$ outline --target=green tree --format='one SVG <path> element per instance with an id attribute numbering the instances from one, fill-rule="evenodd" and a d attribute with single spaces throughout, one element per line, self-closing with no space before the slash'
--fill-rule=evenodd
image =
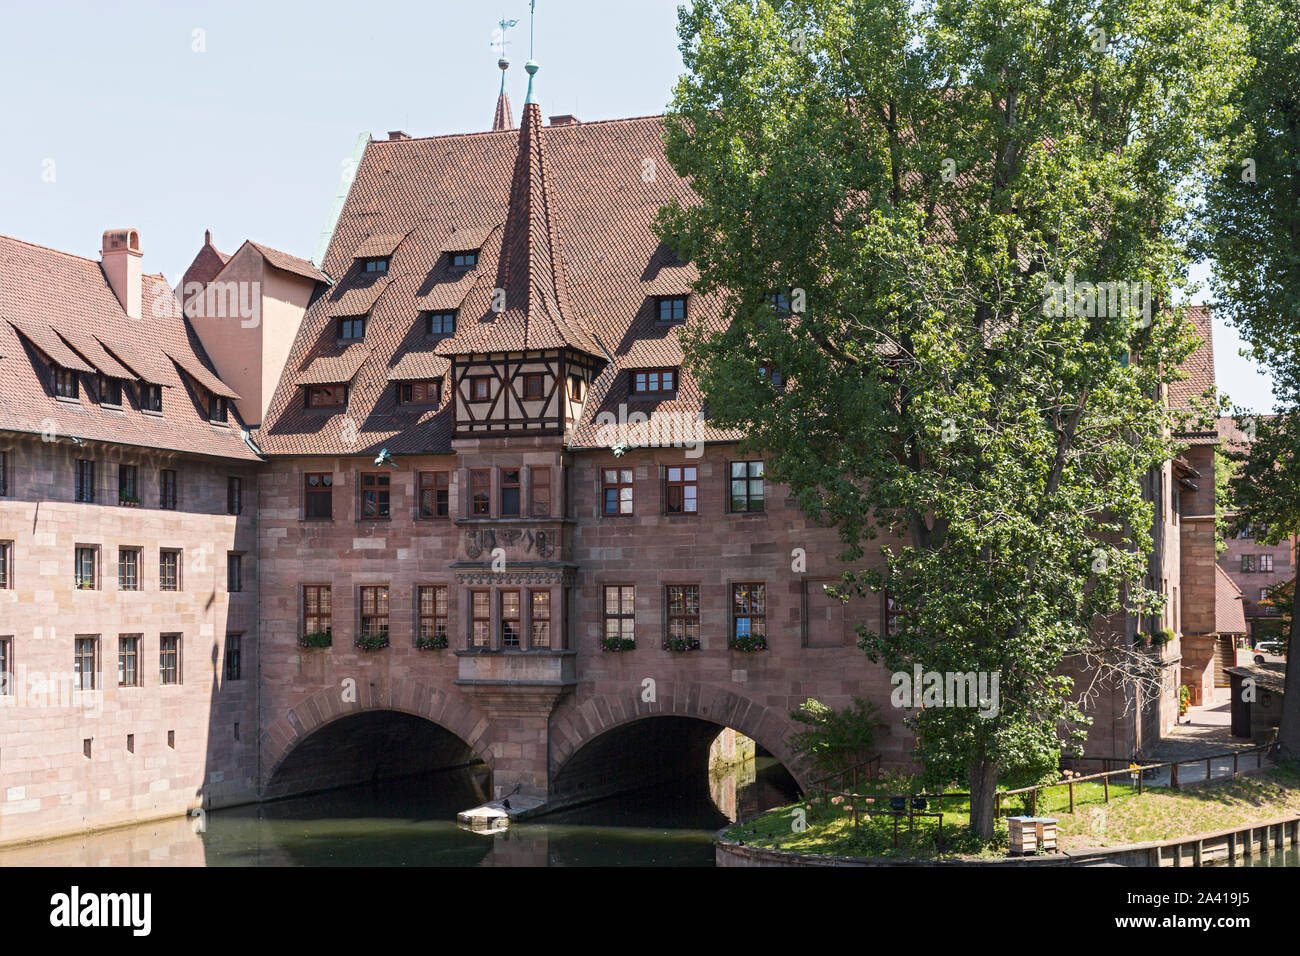
<path id="1" fill-rule="evenodd" d="M 998 710 L 928 706 L 910 713 L 927 785 L 968 779 L 975 833 L 992 838 L 995 789 L 1001 776 L 1040 776 L 1056 767 L 1066 735 L 1079 736 L 1086 720 L 1072 671 L 1107 685 L 1145 666 L 1128 644 L 1122 612 L 1152 614 L 1161 598 L 1145 588 L 1158 470 L 1172 454 L 1160 389 L 1194 344 L 1189 325 L 1161 307 L 1185 273 L 1197 181 L 1224 162 L 1214 133 L 1232 116 L 1221 90 L 1240 71 L 1240 33 L 1215 4 L 1201 0 L 931 0 L 807 0 L 776 8 L 762 0 L 700 0 L 678 12 L 684 65 L 666 125 L 667 156 L 702 201 L 660 213 L 661 236 L 701 270 L 700 288 L 724 299 L 726 331 L 692 325 L 685 347 L 716 423 L 745 429 L 748 447 L 763 449 L 769 477 L 789 485 L 807 516 L 841 533 L 847 592 L 888 591 L 900 612 L 896 629 L 860 628 L 863 649 L 892 668 L 999 674 Z M 1150 283 L 1146 307 L 1114 283 Z M 774 387 L 765 365 L 783 373 L 783 387 Z M 884 562 L 865 561 L 867 547 L 878 547 Z"/>
<path id="2" fill-rule="evenodd" d="M 1216 557 L 1222 555 L 1227 546 L 1227 537 L 1233 533 L 1235 505 L 1232 500 L 1231 481 L 1237 466 L 1228 455 L 1226 450 L 1218 449 L 1215 453 L 1214 463 L 1215 503 Z"/>
<path id="3" fill-rule="evenodd" d="M 1214 257 L 1213 287 L 1222 311 L 1238 329 L 1254 358 L 1271 372 L 1280 415 L 1264 417 L 1238 411 L 1238 422 L 1250 440 L 1248 450 L 1229 454 L 1240 465 L 1231 487 L 1241 522 L 1264 527 L 1260 540 L 1271 545 L 1300 532 L 1300 0 L 1242 0 L 1242 17 L 1248 29 L 1252 67 L 1240 77 L 1235 96 L 1240 102 L 1239 122 L 1233 127 L 1234 147 L 1210 191 L 1207 252 Z M 1288 663 L 1279 740 L 1287 757 L 1300 760 L 1300 671 L 1290 666 L 1300 645 L 1295 615 L 1290 625 Z"/>

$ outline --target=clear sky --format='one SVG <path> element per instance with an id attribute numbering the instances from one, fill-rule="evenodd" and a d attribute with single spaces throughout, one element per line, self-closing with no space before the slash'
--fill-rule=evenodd
<path id="1" fill-rule="evenodd" d="M 108 0 L 28 3 L 0 0 L 0 87 L 4 100 L 0 141 L 0 233 L 94 258 L 104 229 L 126 226 L 139 228 L 147 270 L 177 281 L 211 228 L 217 248 L 230 253 L 247 237 L 306 258 L 311 257 L 359 133 L 382 138 L 392 129 L 422 136 L 490 129 L 500 78 L 492 36 L 501 17 L 521 21 L 510 31 L 508 89 L 517 121 L 524 97 L 529 21 L 527 0 L 499 0 L 495 3 L 262 0 Z M 544 115 L 572 113 L 584 121 L 662 113 L 682 66 L 675 33 L 677 0 L 538 0 L 534 54 L 542 67 L 536 86 Z M 1261 412 L 1272 407 L 1267 380 L 1237 356 L 1238 342 L 1222 323 L 1215 323 L 1218 382 L 1234 401 Z"/>

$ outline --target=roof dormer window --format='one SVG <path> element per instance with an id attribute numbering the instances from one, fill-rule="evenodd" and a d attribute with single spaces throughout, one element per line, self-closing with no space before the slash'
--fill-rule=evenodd
<path id="1" fill-rule="evenodd" d="M 216 423 L 226 423 L 228 420 L 228 403 L 226 398 L 222 396 L 209 393 L 209 421 Z"/>
<path id="2" fill-rule="evenodd" d="M 631 394 L 645 394 L 660 395 L 675 392 L 677 383 L 677 376 L 676 369 L 646 369 L 631 371 Z"/>
<path id="3" fill-rule="evenodd" d="M 363 271 L 367 274 L 373 275 L 384 274 L 388 271 L 389 261 L 389 257 L 374 257 L 363 260 Z"/>
<path id="4" fill-rule="evenodd" d="M 120 379 L 100 374 L 98 381 L 98 388 L 99 400 L 101 405 L 119 408 L 122 406 L 122 383 Z"/>
<path id="5" fill-rule="evenodd" d="M 427 335 L 434 338 L 446 338 L 455 334 L 456 326 L 456 311 L 432 311 L 427 313 Z"/>
<path id="6" fill-rule="evenodd" d="M 76 371 L 54 363 L 51 367 L 52 371 L 54 391 L 56 397 L 70 399 L 79 399 L 79 379 Z"/>
<path id="7" fill-rule="evenodd" d="M 783 391 L 785 386 L 785 381 L 782 372 L 770 363 L 764 363 L 760 368 L 760 377 L 778 391 Z"/>
<path id="8" fill-rule="evenodd" d="M 770 292 L 766 294 L 765 299 L 768 306 L 780 315 L 787 315 L 791 314 L 790 295 L 788 290 Z"/>
<path id="9" fill-rule="evenodd" d="M 338 318 L 338 338 L 346 340 L 361 340 L 365 338 L 366 316 L 346 316 Z"/>
<path id="10" fill-rule="evenodd" d="M 431 380 L 406 382 L 398 383 L 398 403 L 404 405 L 438 405 L 440 400 L 442 381 L 439 377 Z"/>
<path id="11" fill-rule="evenodd" d="M 305 389 L 306 395 L 306 407 L 311 408 L 334 408 L 346 405 L 348 386 L 344 384 L 326 385 L 310 386 Z"/>
<path id="12" fill-rule="evenodd" d="M 469 268 L 476 267 L 478 263 L 478 250 L 466 250 L 451 253 L 451 263 L 453 267 L 462 268 Z"/>
<path id="13" fill-rule="evenodd" d="M 162 413 L 162 386 L 158 384 L 143 382 L 140 388 L 141 408 L 146 411 Z"/>
<path id="14" fill-rule="evenodd" d="M 666 323 L 685 322 L 687 315 L 687 296 L 668 296 L 657 298 L 657 322 Z"/>

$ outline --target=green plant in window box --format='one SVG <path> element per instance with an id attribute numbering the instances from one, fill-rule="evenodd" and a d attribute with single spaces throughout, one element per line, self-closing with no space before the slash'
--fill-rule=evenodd
<path id="1" fill-rule="evenodd" d="M 745 652 L 753 652 L 767 649 L 767 643 L 764 635 L 757 635 L 750 634 L 735 636 L 729 641 L 729 649 Z"/>
<path id="2" fill-rule="evenodd" d="M 298 640 L 298 646 L 304 648 L 312 648 L 329 647 L 332 643 L 332 633 L 328 632 L 313 632 L 302 635 Z"/>
<path id="3" fill-rule="evenodd" d="M 140 498 L 125 494 L 121 494 L 119 498 L 119 504 L 128 507 L 137 507 L 140 503 Z"/>
<path id="4" fill-rule="evenodd" d="M 635 647 L 635 639 L 629 638 L 606 636 L 601 639 L 601 647 L 603 651 L 617 652 L 633 650 Z"/>
<path id="5" fill-rule="evenodd" d="M 386 632 L 368 633 L 363 633 L 358 634 L 354 642 L 355 646 L 360 649 L 366 651 L 376 650 L 385 648 L 389 646 L 389 640 Z"/>
<path id="6" fill-rule="evenodd" d="M 1174 634 L 1171 629 L 1165 628 L 1151 633 L 1150 638 L 1153 647 L 1162 647 L 1173 640 Z"/>
<path id="7" fill-rule="evenodd" d="M 446 634 L 438 633 L 428 635 L 422 635 L 416 638 L 416 648 L 419 650 L 435 650 L 446 649 L 449 645 Z"/>
<path id="8" fill-rule="evenodd" d="M 698 639 L 694 639 L 682 637 L 667 637 L 663 643 L 663 649 L 675 652 L 683 652 L 700 650 L 700 643 Z"/>

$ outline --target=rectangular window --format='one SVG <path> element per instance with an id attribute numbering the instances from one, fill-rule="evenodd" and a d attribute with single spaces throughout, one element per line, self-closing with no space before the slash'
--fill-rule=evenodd
<path id="1" fill-rule="evenodd" d="M 657 318 L 658 322 L 680 322 L 686 320 L 687 304 L 687 298 L 683 297 L 663 297 L 658 300 Z"/>
<path id="2" fill-rule="evenodd" d="M 7 590 L 13 588 L 12 541 L 0 541 L 0 590 Z"/>
<path id="3" fill-rule="evenodd" d="M 470 392 L 470 402 L 484 402 L 490 400 L 491 388 L 491 377 L 485 376 L 474 376 L 469 378 Z"/>
<path id="4" fill-rule="evenodd" d="M 698 506 L 698 470 L 696 466 L 672 467 L 666 469 L 665 494 L 665 509 L 667 514 L 696 514 Z"/>
<path id="5" fill-rule="evenodd" d="M 531 515 L 535 517 L 549 517 L 551 513 L 551 468 L 534 466 L 529 469 L 530 492 L 531 498 Z"/>
<path id="6" fill-rule="evenodd" d="M 449 517 L 449 472 L 421 472 L 419 479 L 420 483 L 419 516 L 423 518 L 442 518 Z"/>
<path id="7" fill-rule="evenodd" d="M 242 554 L 229 552 L 227 566 L 227 585 L 228 593 L 237 593 L 242 592 Z"/>
<path id="8" fill-rule="evenodd" d="M 428 641 L 436 637 L 446 640 L 448 633 L 447 586 L 419 586 L 418 591 L 418 633 L 421 640 Z"/>
<path id="9" fill-rule="evenodd" d="M 549 590 L 531 590 L 530 595 L 530 648 L 551 648 L 551 595 Z"/>
<path id="10" fill-rule="evenodd" d="M 54 389 L 56 397 L 75 399 L 79 397 L 79 379 L 76 371 L 56 365 L 53 368 Z"/>
<path id="11" fill-rule="evenodd" d="M 521 596 L 518 590 L 501 590 L 500 595 L 501 633 L 501 647 L 519 647 L 521 633 Z"/>
<path id="12" fill-rule="evenodd" d="M 1249 554 L 1241 554 L 1241 572 L 1246 573 L 1251 573 L 1255 571 L 1255 555 Z"/>
<path id="13" fill-rule="evenodd" d="M 699 647 L 700 635 L 700 605 L 698 585 L 668 585 L 667 590 L 667 620 L 669 641 L 684 642 L 687 648 Z"/>
<path id="14" fill-rule="evenodd" d="M 602 469 L 603 511 L 604 515 L 633 515 L 633 469 Z"/>
<path id="15" fill-rule="evenodd" d="M 97 553 L 98 549 L 94 547 L 76 547 L 75 552 L 75 582 L 78 589 L 88 590 L 97 588 Z"/>
<path id="16" fill-rule="evenodd" d="M 139 656 L 141 635 L 121 635 L 119 639 L 118 670 L 118 686 L 127 687 L 140 686 Z"/>
<path id="17" fill-rule="evenodd" d="M 242 633 L 232 633 L 226 635 L 225 666 L 225 680 L 237 681 L 242 679 Z"/>
<path id="18" fill-rule="evenodd" d="M 398 383 L 398 404 L 431 405 L 436 405 L 440 402 L 441 378 L 432 380 Z"/>
<path id="19" fill-rule="evenodd" d="M 307 473 L 305 477 L 305 518 L 310 519 L 332 519 L 332 473 Z"/>
<path id="20" fill-rule="evenodd" d="M 470 470 L 471 515 L 485 516 L 490 514 L 490 472 L 486 470 Z"/>
<path id="21" fill-rule="evenodd" d="M 389 590 L 387 586 L 366 586 L 360 588 L 361 620 L 361 633 L 363 637 L 387 637 L 389 629 Z"/>
<path id="22" fill-rule="evenodd" d="M 102 375 L 99 378 L 99 386 L 100 404 L 119 408 L 122 404 L 122 385 L 121 380 Z"/>
<path id="23" fill-rule="evenodd" d="M 569 375 L 569 389 L 570 399 L 575 402 L 581 402 L 583 397 L 583 380 L 580 376 L 574 375 Z"/>
<path id="24" fill-rule="evenodd" d="M 123 505 L 137 505 L 140 501 L 138 491 L 138 469 L 136 465 L 119 465 L 119 503 Z"/>
<path id="25" fill-rule="evenodd" d="M 341 407 L 346 405 L 347 385 L 310 386 L 306 388 L 306 403 L 308 408 L 318 408 Z"/>
<path id="26" fill-rule="evenodd" d="M 760 461 L 730 462 L 730 509 L 732 513 L 753 512 L 764 512 L 764 463 Z"/>
<path id="27" fill-rule="evenodd" d="M 490 592 L 477 590 L 470 592 L 471 602 L 471 646 L 478 648 L 490 647 Z"/>
<path id="28" fill-rule="evenodd" d="M 180 591 L 181 554 L 178 550 L 160 550 L 160 590 L 169 591 Z"/>
<path id="29" fill-rule="evenodd" d="M 1261 554 L 1259 557 L 1259 568 L 1260 572 L 1271 572 L 1274 570 L 1273 565 L 1273 554 Z"/>
<path id="30" fill-rule="evenodd" d="M 784 389 L 784 378 L 782 372 L 769 363 L 764 363 L 760 368 L 760 377 L 771 385 L 774 390 L 781 391 Z"/>
<path id="31" fill-rule="evenodd" d="M 900 634 L 902 613 L 897 602 L 889 592 L 885 591 L 882 595 L 882 625 L 884 634 L 891 637 Z"/>
<path id="32" fill-rule="evenodd" d="M 2 637 L 0 641 L 0 696 L 13 695 L 13 681 L 11 677 L 13 673 L 12 646 L 12 637 Z"/>
<path id="33" fill-rule="evenodd" d="M 732 603 L 733 621 L 732 636 L 734 641 L 753 639 L 765 639 L 766 603 L 765 584 L 760 583 L 732 584 Z"/>
<path id="34" fill-rule="evenodd" d="M 227 499 L 226 506 L 228 515 L 239 515 L 242 511 L 242 478 L 235 476 L 228 476 L 227 483 Z"/>
<path id="35" fill-rule="evenodd" d="M 362 316 L 338 318 L 338 338 L 342 339 L 359 340 L 365 338 L 366 318 Z"/>
<path id="36" fill-rule="evenodd" d="M 1268 588 L 1259 588 L 1259 602 L 1264 602 L 1269 599 L 1270 589 Z"/>
<path id="37" fill-rule="evenodd" d="M 209 394 L 209 418 L 210 422 L 224 423 L 228 421 L 228 406 L 227 399 L 221 395 Z"/>
<path id="38" fill-rule="evenodd" d="M 85 690 L 93 690 L 97 687 L 98 637 L 76 637 L 75 641 L 74 654 L 74 685 L 76 689 Z"/>
<path id="39" fill-rule="evenodd" d="M 161 469 L 159 479 L 160 508 L 166 510 L 175 510 L 177 506 L 177 472 L 172 469 Z"/>
<path id="40" fill-rule="evenodd" d="M 632 380 L 632 386 L 631 390 L 633 394 L 660 394 L 673 392 L 676 388 L 676 369 L 659 369 L 657 370 L 635 370 L 631 372 Z"/>
<path id="41" fill-rule="evenodd" d="M 635 637 L 634 597 L 635 593 L 634 587 L 629 585 L 606 585 L 603 590 L 604 594 L 603 609 L 603 636 L 608 641 L 620 640 L 628 642 L 634 641 Z"/>
<path id="42" fill-rule="evenodd" d="M 0 451 L 0 497 L 4 497 L 10 495 L 9 486 L 9 453 L 6 451 Z"/>
<path id="43" fill-rule="evenodd" d="M 388 271 L 389 261 L 388 257 L 376 257 L 364 259 L 363 269 L 365 273 L 377 275 L 384 274 Z"/>
<path id="44" fill-rule="evenodd" d="M 92 503 L 95 499 L 95 464 L 93 460 L 78 459 L 76 463 L 75 500 L 84 503 Z"/>
<path id="45" fill-rule="evenodd" d="M 434 337 L 443 338 L 455 334 L 456 312 L 452 311 L 438 311 L 428 313 L 427 335 Z"/>
<path id="46" fill-rule="evenodd" d="M 523 376 L 524 380 L 523 396 L 524 400 L 541 400 L 544 396 L 544 375 L 540 373 L 528 373 Z"/>
<path id="47" fill-rule="evenodd" d="M 165 634 L 160 636 L 160 683 L 165 685 L 182 683 L 181 634 Z"/>
<path id="48" fill-rule="evenodd" d="M 506 469 L 502 468 L 500 472 L 500 515 L 504 517 L 516 517 L 520 515 L 521 475 L 521 470 L 517 468 Z"/>
<path id="49" fill-rule="evenodd" d="M 781 315 L 789 315 L 791 312 L 789 291 L 780 291 L 765 294 L 765 300 L 768 306 Z"/>
<path id="50" fill-rule="evenodd" d="M 361 518 L 388 518 L 390 514 L 390 475 L 386 473 L 363 473 L 361 484 L 362 507 Z"/>
<path id="51" fill-rule="evenodd" d="M 303 634 L 332 634 L 332 603 L 330 586 L 309 586 L 303 586 L 303 599 L 304 615 Z"/>
<path id="52" fill-rule="evenodd" d="M 140 559 L 141 553 L 139 549 L 129 548 L 119 548 L 119 590 L 132 591 L 140 589 Z"/>
<path id="53" fill-rule="evenodd" d="M 158 384 L 142 383 L 141 388 L 141 405 L 143 410 L 162 413 L 162 386 Z"/>
<path id="54" fill-rule="evenodd" d="M 478 255 L 478 251 L 465 251 L 452 254 L 452 265 L 455 267 L 473 267 L 477 265 Z"/>

